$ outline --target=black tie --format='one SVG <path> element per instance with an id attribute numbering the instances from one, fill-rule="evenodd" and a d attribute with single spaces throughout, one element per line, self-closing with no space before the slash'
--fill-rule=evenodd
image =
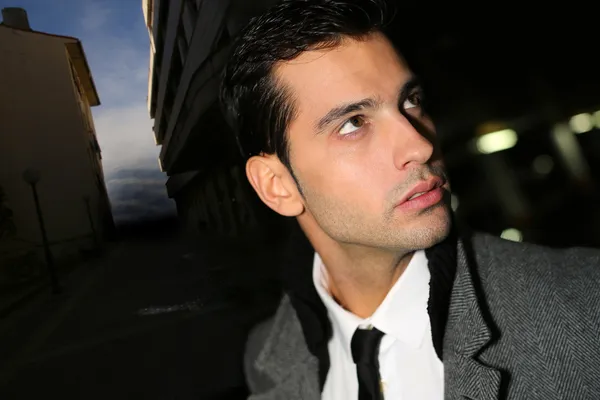
<path id="1" fill-rule="evenodd" d="M 374 328 L 370 329 L 359 329 L 353 335 L 351 343 L 351 348 L 353 359 L 357 367 L 357 374 L 359 385 L 359 400 L 383 400 L 383 395 L 381 391 L 380 380 L 378 356 L 380 343 L 384 333 Z"/>

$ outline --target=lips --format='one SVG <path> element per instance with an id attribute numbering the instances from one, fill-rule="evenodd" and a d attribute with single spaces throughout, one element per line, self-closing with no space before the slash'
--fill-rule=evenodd
<path id="1" fill-rule="evenodd" d="M 408 201 L 412 200 L 422 195 L 428 193 L 426 192 L 421 192 L 417 193 L 413 195 L 409 198 L 408 197 Z"/>
<path id="2" fill-rule="evenodd" d="M 445 180 L 439 177 L 432 177 L 425 181 L 422 181 L 417 184 L 406 193 L 404 195 L 400 201 L 397 206 L 400 206 L 410 201 L 413 201 L 437 189 L 441 188 L 444 184 Z"/>

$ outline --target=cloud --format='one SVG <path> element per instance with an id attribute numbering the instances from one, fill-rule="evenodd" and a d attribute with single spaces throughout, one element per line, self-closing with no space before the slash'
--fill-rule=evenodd
<path id="1" fill-rule="evenodd" d="M 155 180 L 151 179 L 139 179 L 130 177 L 128 178 L 110 179 L 110 183 L 113 187 L 117 186 L 130 185 L 134 184 L 138 185 L 151 186 L 159 185 L 164 186 L 164 179 Z"/>
<path id="2" fill-rule="evenodd" d="M 136 178 L 138 170 L 132 169 L 128 170 L 119 170 L 119 174 L 128 177 L 123 179 L 110 179 L 107 181 L 113 204 L 117 203 L 122 204 L 131 204 L 128 202 L 133 202 L 142 201 L 148 204 L 169 204 L 173 201 L 168 199 L 164 179 L 142 179 Z M 164 203 L 163 199 L 168 201 Z"/>
<path id="3" fill-rule="evenodd" d="M 158 164 L 159 147 L 155 145 L 152 136 L 151 124 L 145 105 L 133 105 L 129 107 L 116 109 L 102 110 L 96 118 L 96 129 L 98 133 L 98 140 L 102 149 L 105 178 L 113 209 L 114 218 L 118 222 L 140 220 L 176 213 L 173 201 L 168 198 L 165 185 L 166 175 L 160 171 Z"/>
<path id="4" fill-rule="evenodd" d="M 149 55 L 149 39 L 147 29 L 144 23 L 140 3 L 137 7 L 124 9 L 116 3 L 97 0 L 87 0 L 84 4 L 81 22 L 81 39 L 89 61 L 102 104 L 101 108 L 117 108 L 124 105 L 139 104 L 145 104 L 147 95 Z M 135 15 L 130 14 L 135 11 Z"/>
<path id="5" fill-rule="evenodd" d="M 102 150 L 104 173 L 115 219 L 119 221 L 141 219 L 175 213 L 173 201 L 167 197 L 165 185 L 167 176 L 159 170 L 158 157 L 161 149 L 154 143 L 152 124 L 147 107 L 147 96 L 149 45 L 147 29 L 144 25 L 141 4 L 136 1 L 134 8 L 130 2 L 97 0 L 85 0 L 82 4 L 80 22 L 80 37 L 89 63 L 102 105 L 92 109 L 98 141 Z"/>
<path id="6" fill-rule="evenodd" d="M 154 142 L 152 130 L 152 122 L 149 118 L 147 109 L 144 104 L 133 104 L 128 107 L 102 109 L 95 113 L 95 122 L 98 140 L 102 150 L 103 164 L 107 178 L 115 171 L 124 168 L 145 168 L 159 170 L 158 157 L 160 149 Z"/>
<path id="7" fill-rule="evenodd" d="M 83 4 L 83 13 L 79 20 L 81 27 L 85 30 L 95 32 L 106 26 L 110 20 L 112 14 L 112 9 L 102 5 L 97 1 L 85 1 Z"/>

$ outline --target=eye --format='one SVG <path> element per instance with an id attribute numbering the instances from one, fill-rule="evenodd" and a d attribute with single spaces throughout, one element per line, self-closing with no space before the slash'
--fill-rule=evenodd
<path id="1" fill-rule="evenodd" d="M 409 94 L 403 104 L 403 109 L 406 110 L 413 108 L 420 107 L 422 103 L 422 95 L 420 90 L 415 90 Z"/>
<path id="2" fill-rule="evenodd" d="M 340 134 L 344 136 L 353 133 L 361 128 L 365 123 L 364 118 L 361 116 L 354 116 L 347 120 L 343 125 L 339 131 Z"/>

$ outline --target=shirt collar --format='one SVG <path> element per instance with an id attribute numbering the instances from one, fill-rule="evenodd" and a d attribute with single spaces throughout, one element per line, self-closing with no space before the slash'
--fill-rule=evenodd
<path id="1" fill-rule="evenodd" d="M 365 325 L 372 325 L 381 331 L 408 346 L 415 348 L 421 347 L 429 320 L 427 305 L 429 297 L 429 288 L 430 274 L 427 263 L 427 258 L 424 251 L 417 251 L 413 256 L 406 269 L 392 288 L 382 303 L 371 317 L 363 319 L 344 309 L 331 296 L 328 289 L 328 273 L 318 253 L 314 254 L 313 273 L 313 282 L 319 296 L 325 305 L 335 333 L 342 341 L 344 349 L 351 355 L 350 343 L 356 329 Z"/>

